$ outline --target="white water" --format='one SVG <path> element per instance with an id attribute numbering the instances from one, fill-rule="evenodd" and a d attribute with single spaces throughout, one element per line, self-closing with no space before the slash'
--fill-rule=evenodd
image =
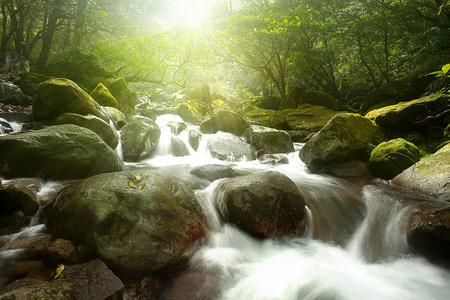
<path id="1" fill-rule="evenodd" d="M 245 300 L 364 299 L 368 300 L 393 299 L 448 299 L 450 292 L 450 271 L 430 263 L 423 258 L 411 254 L 406 241 L 406 218 L 416 202 L 403 199 L 403 195 L 380 185 L 352 182 L 332 177 L 311 174 L 298 157 L 298 152 L 289 154 L 289 164 L 276 166 L 263 165 L 256 161 L 222 161 L 212 158 L 204 146 L 204 139 L 198 152 L 186 157 L 160 156 L 135 164 L 128 164 L 129 167 L 150 167 L 170 173 L 200 186 L 196 193 L 207 215 L 209 232 L 206 243 L 192 258 L 190 264 L 192 269 L 220 277 L 221 292 L 216 298 L 223 300 Z M 307 203 L 306 220 L 307 228 L 303 238 L 257 240 L 234 226 L 223 222 L 218 215 L 214 204 L 217 188 L 221 180 L 211 182 L 194 178 L 189 172 L 193 167 L 216 163 L 229 166 L 242 175 L 269 170 L 281 172 L 293 180 L 305 198 Z"/>

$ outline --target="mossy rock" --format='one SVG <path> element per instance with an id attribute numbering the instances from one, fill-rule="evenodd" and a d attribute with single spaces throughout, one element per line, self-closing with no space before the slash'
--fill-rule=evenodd
<path id="1" fill-rule="evenodd" d="M 127 119 L 136 114 L 135 103 L 131 91 L 127 85 L 124 78 L 100 78 L 96 80 L 96 86 L 101 83 L 108 89 L 111 94 L 116 100 L 118 104 L 117 108 L 124 113 Z"/>
<path id="2" fill-rule="evenodd" d="M 202 121 L 203 117 L 207 112 L 208 108 L 207 104 L 202 101 L 196 100 L 186 100 L 188 101 L 183 101 L 177 108 L 177 114 L 186 122 L 193 124 L 198 124 Z"/>
<path id="3" fill-rule="evenodd" d="M 309 104 L 313 105 L 322 106 L 335 111 L 339 110 L 339 104 L 337 100 L 333 97 L 325 92 L 321 91 L 314 91 L 312 92 L 307 92 L 302 95 L 299 101 L 299 106 L 303 105 L 304 104 Z"/>
<path id="4" fill-rule="evenodd" d="M 36 177 L 52 179 L 73 179 L 82 178 L 98 174 L 123 170 L 123 162 L 111 148 L 96 134 L 91 130 L 71 124 L 50 126 L 40 130 L 25 132 L 15 135 L 0 136 L 0 155 L 2 159 L 0 163 L 0 175 L 7 178 L 30 177 Z"/>
<path id="5" fill-rule="evenodd" d="M 281 130 L 286 128 L 285 114 L 273 110 L 256 108 L 248 111 L 245 115 L 246 119 L 249 124 L 263 126 Z"/>
<path id="6" fill-rule="evenodd" d="M 395 104 L 404 101 L 408 101 L 413 99 L 419 96 L 419 94 L 408 82 L 404 81 L 394 81 L 385 84 L 379 87 L 368 94 L 365 99 L 361 107 L 361 111 L 366 112 L 378 108 L 383 107 L 383 103 Z"/>
<path id="7" fill-rule="evenodd" d="M 86 52 L 79 49 L 70 49 L 57 55 L 50 60 L 45 69 L 44 74 L 52 77 L 67 78 L 85 87 L 89 87 L 92 78 L 96 77 L 109 78 L 114 77 L 113 72 L 107 70 L 100 62 L 97 56 L 92 53 Z"/>
<path id="8" fill-rule="evenodd" d="M 118 107 L 118 103 L 117 101 L 105 86 L 101 83 L 99 83 L 94 90 L 90 94 L 93 99 L 97 101 L 101 106 L 105 106 L 117 108 Z"/>
<path id="9" fill-rule="evenodd" d="M 111 120 L 115 123 L 116 129 L 120 129 L 126 123 L 127 119 L 125 115 L 119 110 L 117 108 L 104 106 L 103 109 L 109 118 Z"/>
<path id="10" fill-rule="evenodd" d="M 341 164 L 354 159 L 366 162 L 368 162 L 373 147 L 386 140 L 386 138 L 377 125 L 372 121 L 358 114 L 346 113 L 341 113 L 332 118 L 321 130 L 310 138 L 300 152 L 300 158 L 306 163 L 307 167 L 315 172 L 328 172 L 327 169 L 333 164 Z"/>
<path id="11" fill-rule="evenodd" d="M 31 103 L 31 102 L 25 95 L 19 87 L 11 82 L 4 81 L 0 81 L 0 103 L 6 104 L 9 105 L 16 105 L 16 106 L 20 105 L 24 106 L 32 104 Z"/>
<path id="12" fill-rule="evenodd" d="M 257 151 L 260 150 L 263 154 L 284 153 L 293 152 L 294 150 L 293 144 L 292 140 L 290 136 L 286 131 L 278 130 L 262 126 L 253 125 L 245 132 L 244 136 L 247 142 L 253 146 Z"/>
<path id="13" fill-rule="evenodd" d="M 372 152 L 370 158 L 370 165 L 374 174 L 380 178 L 390 180 L 407 168 L 420 160 L 420 151 L 415 145 L 401 138 L 380 143 Z"/>
<path id="14" fill-rule="evenodd" d="M 277 110 L 279 109 L 281 102 L 281 101 L 280 97 L 274 96 L 270 96 L 266 97 L 259 97 L 252 101 L 251 104 L 257 107 L 262 109 Z"/>
<path id="15" fill-rule="evenodd" d="M 244 133 L 244 132 L 249 126 L 243 117 L 237 113 L 226 110 L 218 110 L 213 114 L 202 121 L 200 125 L 201 132 L 208 134 L 212 134 L 219 131 L 228 132 L 239 136 Z"/>
<path id="16" fill-rule="evenodd" d="M 84 116 L 78 114 L 72 113 L 64 113 L 58 117 L 55 121 L 55 125 L 72 124 L 77 125 L 91 130 L 97 134 L 105 143 L 113 149 L 117 147 L 119 141 L 119 137 L 115 130 L 109 124 L 103 120 L 97 117 L 92 115 L 88 115 Z"/>
<path id="17" fill-rule="evenodd" d="M 317 132 L 325 126 L 330 119 L 341 112 L 334 111 L 323 106 L 314 105 L 308 104 L 304 104 L 293 110 L 287 110 L 286 122 L 290 130 L 313 133 Z"/>
<path id="18" fill-rule="evenodd" d="M 102 174 L 77 181 L 64 188 L 56 201 L 44 210 L 49 216 L 46 226 L 53 232 L 84 247 L 88 253 L 93 253 L 103 261 L 114 271 L 135 277 L 164 272 L 179 268 L 186 262 L 188 248 L 197 240 L 206 235 L 206 217 L 193 191 L 176 178 L 165 173 L 147 169 Z"/>
<path id="19" fill-rule="evenodd" d="M 44 281 L 28 278 L 17 280 L 0 290 L 0 300 L 26 299 L 35 300 L 45 300 L 49 299 L 60 300 L 75 300 L 77 295 L 74 285 L 71 283 L 63 281 Z"/>
<path id="20" fill-rule="evenodd" d="M 48 120 L 52 121 L 59 117 L 62 113 L 76 113 L 82 115 L 92 114 L 106 121 L 109 121 L 107 114 L 97 102 L 74 82 L 68 79 L 62 78 L 54 78 L 39 84 L 35 91 L 35 94 L 32 108 L 34 121 Z"/>
<path id="21" fill-rule="evenodd" d="M 423 158 L 417 163 L 404 171 L 393 179 L 392 182 L 397 185 L 422 192 L 433 196 L 445 201 L 450 201 L 450 144 L 448 144 L 432 155 Z"/>
<path id="22" fill-rule="evenodd" d="M 52 78 L 42 74 L 34 73 L 22 73 L 21 76 L 19 83 L 19 86 L 23 93 L 30 96 L 33 96 L 36 88 L 39 84 Z"/>

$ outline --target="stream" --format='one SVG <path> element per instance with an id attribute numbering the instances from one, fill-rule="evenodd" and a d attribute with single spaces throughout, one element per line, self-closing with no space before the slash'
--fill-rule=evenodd
<path id="1" fill-rule="evenodd" d="M 210 135 L 204 135 L 197 151 L 190 148 L 186 129 L 176 137 L 186 145 L 189 155 L 177 157 L 171 155 L 174 139 L 168 138 L 172 133 L 167 129 L 168 123 L 181 120 L 174 116 L 164 116 L 156 120 L 163 133 L 154 157 L 137 163 L 126 163 L 126 169 L 151 168 L 172 174 L 194 186 L 197 197 L 207 214 L 208 230 L 207 240 L 193 255 L 189 263 L 189 270 L 210 274 L 218 278 L 220 283 L 217 299 L 230 300 L 351 299 L 396 299 L 448 299 L 450 292 L 450 270 L 440 266 L 412 253 L 406 241 L 406 224 L 409 213 L 420 201 L 436 201 L 437 206 L 449 205 L 390 186 L 389 182 L 358 179 L 350 180 L 310 173 L 303 162 L 299 159 L 298 152 L 303 145 L 295 144 L 295 151 L 286 155 L 289 163 L 276 165 L 262 164 L 257 160 L 236 160 L 231 157 L 229 162 L 212 158 L 205 145 Z M 224 223 L 215 209 L 216 188 L 222 179 L 211 182 L 190 174 L 190 169 L 207 164 L 218 164 L 231 167 L 240 175 L 270 170 L 285 174 L 296 184 L 306 201 L 306 230 L 303 238 L 256 239 L 231 224 Z M 34 224 L 16 235 L 36 234 L 45 230 L 42 225 Z M 0 253 L 0 267 L 13 259 L 18 249 L 14 252 Z M 56 191 L 63 186 L 51 182 L 43 184 L 47 190 Z M 225 134 L 218 132 L 215 137 Z"/>

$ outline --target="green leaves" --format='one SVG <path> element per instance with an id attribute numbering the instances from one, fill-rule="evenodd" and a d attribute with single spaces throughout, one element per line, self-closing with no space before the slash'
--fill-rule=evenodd
<path id="1" fill-rule="evenodd" d="M 442 70 L 432 72 L 426 75 L 436 75 L 436 77 L 444 77 L 449 78 L 450 76 L 450 72 L 449 74 L 450 68 L 450 64 L 446 64 L 440 69 Z"/>

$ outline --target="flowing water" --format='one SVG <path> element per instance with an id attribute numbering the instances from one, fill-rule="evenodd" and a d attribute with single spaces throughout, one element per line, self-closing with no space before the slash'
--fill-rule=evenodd
<path id="1" fill-rule="evenodd" d="M 348 180 L 327 176 L 311 174 L 297 155 L 302 145 L 296 144 L 296 151 L 287 155 L 289 163 L 275 166 L 262 164 L 257 160 L 248 161 L 242 159 L 236 162 L 231 154 L 227 162 L 212 157 L 206 146 L 207 134 L 196 152 L 187 144 L 187 133 L 191 126 L 177 135 L 172 132 L 167 124 L 180 121 L 176 116 L 158 117 L 157 123 L 161 127 L 162 135 L 156 153 L 152 158 L 136 163 L 125 163 L 128 169 L 145 167 L 170 173 L 189 183 L 193 188 L 207 215 L 208 235 L 205 242 L 190 260 L 190 269 L 212 275 L 220 279 L 220 292 L 216 295 L 216 299 L 231 300 L 280 300 L 377 299 L 450 299 L 450 271 L 411 253 L 406 240 L 406 222 L 409 214 L 419 202 L 431 200 L 406 191 L 393 188 L 386 182 L 369 182 L 365 180 Z M 218 185 L 222 179 L 212 182 L 189 174 L 192 168 L 207 164 L 219 164 L 231 167 L 240 175 L 244 175 L 268 170 L 282 172 L 296 184 L 306 201 L 306 230 L 303 238 L 255 239 L 233 225 L 224 223 L 219 216 L 214 205 Z M 171 156 L 173 137 L 184 142 L 188 151 L 184 156 Z M 40 191 L 42 197 L 49 191 L 59 190 L 61 186 L 48 183 Z M 3 253 L 0 257 L 0 264 L 19 252 Z M 436 202 L 436 206 L 443 206 L 448 204 Z M 35 225 L 32 230 L 43 229 Z M 215 137 L 224 134 L 218 132 Z"/>

